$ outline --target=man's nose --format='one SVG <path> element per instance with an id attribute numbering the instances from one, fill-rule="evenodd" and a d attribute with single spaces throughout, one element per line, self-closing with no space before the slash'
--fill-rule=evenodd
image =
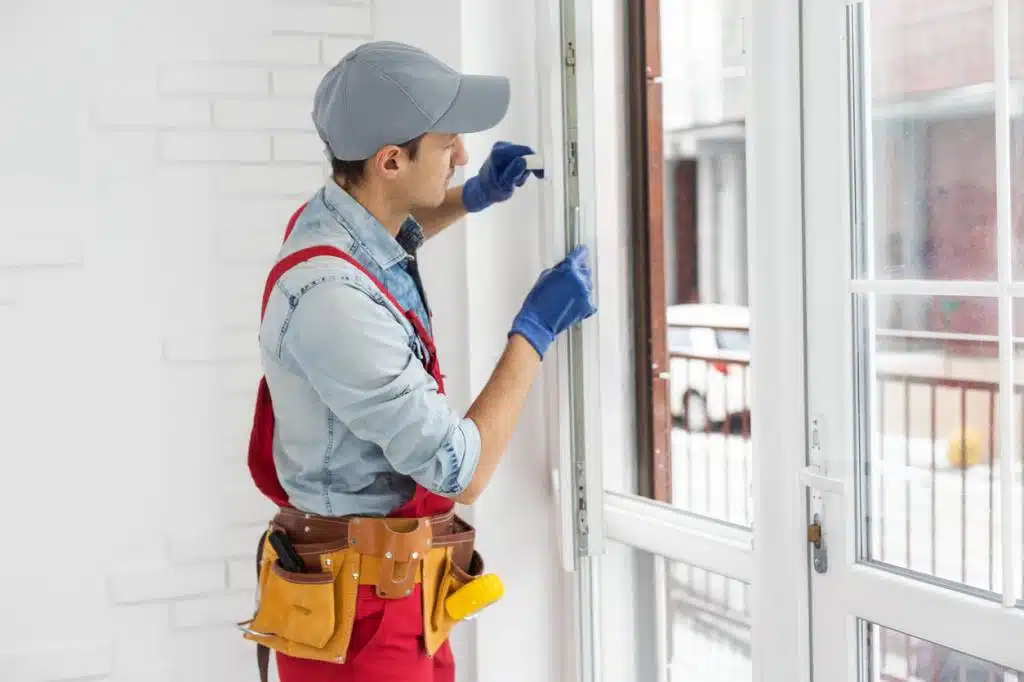
<path id="1" fill-rule="evenodd" d="M 456 140 L 455 150 L 452 157 L 453 165 L 457 167 L 466 165 L 469 160 L 469 154 L 460 135 Z"/>

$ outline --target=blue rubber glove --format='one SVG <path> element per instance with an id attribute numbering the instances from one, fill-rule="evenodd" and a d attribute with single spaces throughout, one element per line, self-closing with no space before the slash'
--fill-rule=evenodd
<path id="1" fill-rule="evenodd" d="M 593 315 L 597 309 L 593 301 L 593 285 L 591 272 L 588 263 L 588 249 L 584 246 L 578 246 L 559 264 L 543 272 L 526 298 L 520 311 L 514 321 L 508 336 L 518 334 L 524 337 L 535 349 L 542 358 L 557 336 L 573 325 Z"/>
<path id="2" fill-rule="evenodd" d="M 494 144 L 488 157 L 481 167 L 477 175 L 469 179 L 463 186 L 462 201 L 468 212 L 479 212 L 495 203 L 505 201 L 511 197 L 516 187 L 522 187 L 531 173 L 543 179 L 543 170 L 526 170 L 526 160 L 522 157 L 535 153 L 530 147 L 501 141 Z"/>

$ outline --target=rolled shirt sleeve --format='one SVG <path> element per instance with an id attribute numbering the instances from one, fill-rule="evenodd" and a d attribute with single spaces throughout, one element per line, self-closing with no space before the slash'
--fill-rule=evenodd
<path id="1" fill-rule="evenodd" d="M 410 346 L 408 333 L 376 291 L 366 291 L 349 282 L 328 280 L 315 285 L 300 297 L 282 340 L 282 350 L 300 367 L 322 400 L 355 436 L 378 445 L 393 468 L 431 491 L 448 496 L 459 495 L 471 481 L 480 457 L 481 439 L 477 426 L 454 411 Z"/>

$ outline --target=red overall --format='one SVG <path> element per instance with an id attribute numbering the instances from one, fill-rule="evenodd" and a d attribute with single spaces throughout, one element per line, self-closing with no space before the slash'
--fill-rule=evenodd
<path id="1" fill-rule="evenodd" d="M 454 662 L 449 643 L 445 643 L 432 657 L 427 655 L 422 639 L 422 617 L 421 584 L 416 584 L 413 593 L 407 598 L 387 600 L 378 598 L 372 585 L 360 585 L 350 647 L 346 663 L 337 664 L 294 658 L 278 653 L 276 657 L 280 682 L 454 682 Z M 290 507 L 287 494 L 279 482 L 273 458 L 272 447 L 275 422 L 269 390 L 264 377 L 259 384 L 248 458 L 251 475 L 259 490 L 281 507 Z M 432 338 L 415 314 L 402 308 L 383 285 L 350 255 L 334 247 L 324 245 L 305 248 L 285 257 L 272 268 L 264 290 L 261 315 L 265 312 L 270 293 L 277 281 L 286 271 L 302 262 L 318 256 L 330 256 L 343 259 L 366 274 L 412 324 L 429 354 L 426 368 L 443 394 L 444 386 Z M 423 517 L 449 512 L 454 505 L 452 500 L 433 493 L 417 484 L 413 498 L 390 513 L 391 517 Z M 291 217 L 285 235 L 286 241 L 303 209 L 305 204 Z"/>

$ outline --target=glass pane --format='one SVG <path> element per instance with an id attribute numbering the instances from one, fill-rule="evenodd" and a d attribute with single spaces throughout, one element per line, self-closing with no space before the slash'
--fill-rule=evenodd
<path id="1" fill-rule="evenodd" d="M 1014 371 L 1015 379 L 1013 409 L 1015 438 L 1012 450 L 1014 476 L 1017 483 L 1014 504 L 1014 515 L 1020 520 L 1023 510 L 1021 505 L 1024 500 L 1024 299 L 1016 298 L 1013 305 L 1014 331 Z M 1019 527 L 1020 558 L 1024 562 L 1024 522 Z M 1024 570 L 1020 574 L 1019 596 L 1024 594 Z"/>
<path id="2" fill-rule="evenodd" d="M 1018 280 L 1024 278 L 1024 68 L 1018 80 L 1018 113 L 1011 121 L 1011 148 L 1010 152 L 1012 177 L 1011 209 L 1014 246 L 1014 278 Z M 1020 21 L 1024 22 L 1024 9 L 1022 9 Z"/>
<path id="3" fill-rule="evenodd" d="M 867 255 L 873 256 L 873 277 L 891 279 L 994 280 L 996 276 L 995 237 L 996 193 L 992 21 L 992 0 L 980 0 L 952 13 L 944 3 L 866 2 L 861 50 L 870 66 L 870 81 L 855 73 L 851 87 L 857 109 L 871 111 L 871 126 L 859 125 L 858 175 L 863 177 L 856 213 L 858 222 L 872 223 L 858 234 L 861 256 L 856 267 L 859 276 L 870 276 Z"/>
<path id="4" fill-rule="evenodd" d="M 669 403 L 672 416 L 670 496 L 666 501 L 687 511 L 737 525 L 748 526 L 752 523 L 752 506 L 750 502 L 751 469 L 750 418 L 750 345 L 748 312 L 746 307 L 717 304 L 682 304 L 671 306 L 667 312 L 670 365 L 669 380 Z"/>
<path id="5" fill-rule="evenodd" d="M 991 299 L 868 295 L 857 297 L 857 379 L 858 455 L 864 475 L 858 478 L 862 525 L 860 554 L 862 558 L 986 591 L 1001 590 L 1000 469 L 992 460 L 996 451 L 999 380 L 996 303 Z M 872 304 L 875 326 L 869 333 L 862 321 L 870 317 Z"/>
<path id="6" fill-rule="evenodd" d="M 604 290 L 605 313 L 619 316 L 602 337 L 609 356 L 607 397 L 619 418 L 602 422 L 602 436 L 607 444 L 602 476 L 607 490 L 645 496 L 715 519 L 747 526 L 751 523 L 750 487 L 749 340 L 745 121 L 747 48 L 744 38 L 744 14 L 750 6 L 748 0 L 675 0 L 659 4 L 662 116 L 650 118 L 661 123 L 661 150 L 660 177 L 650 177 L 652 187 L 660 182 L 662 206 L 649 207 L 662 220 L 661 255 L 665 275 L 663 307 L 667 323 L 664 333 L 668 366 L 641 368 L 642 374 L 654 369 L 657 389 L 650 414 L 634 407 L 648 397 L 634 393 L 644 382 L 633 382 L 637 354 L 631 293 L 642 274 L 631 270 L 633 239 L 628 211 L 631 160 L 626 143 L 596 150 L 609 163 L 599 163 L 602 183 L 610 191 L 598 193 L 598 209 L 622 229 L 607 239 L 607 260 L 615 259 L 618 282 Z M 632 112 L 623 58 L 613 55 L 599 64 L 608 87 L 594 92 L 603 111 L 597 124 L 607 136 L 625 135 Z M 628 3 L 611 3 L 625 43 Z M 658 431 L 652 446 L 638 452 L 637 441 L 645 441 L 650 421 Z"/>
<path id="7" fill-rule="evenodd" d="M 860 621 L 866 636 L 861 641 L 866 642 L 861 657 L 861 682 L 1024 682 L 1024 676 L 1020 673 L 966 654 L 871 623 Z"/>
<path id="8" fill-rule="evenodd" d="M 682 385 L 690 387 L 681 397 L 681 389 L 673 394 L 682 402 L 682 409 L 687 421 L 672 430 L 672 473 L 671 504 L 689 512 L 741 526 L 751 526 L 753 516 L 751 494 L 752 450 L 749 438 L 749 415 L 744 411 L 730 416 L 728 423 L 721 420 L 728 408 L 735 408 L 745 402 L 749 389 L 749 368 L 747 364 L 674 357 L 672 371 L 673 390 Z M 693 387 L 706 388 L 707 393 L 696 393 Z"/>
<path id="9" fill-rule="evenodd" d="M 1010 152 L 1012 179 L 1012 219 L 1015 248 L 1015 278 L 1020 279 L 1024 274 L 1024 0 L 1009 0 L 1010 77 L 1011 81 L 1010 113 L 1011 117 L 1011 148 Z"/>
<path id="10" fill-rule="evenodd" d="M 1011 197 L 1011 222 L 1013 226 L 1014 260 L 1014 276 L 1017 280 L 1024 278 L 1024 0 L 1009 0 L 1010 89 L 1009 113 L 1011 117 L 1010 129 Z"/>
<path id="11" fill-rule="evenodd" d="M 688 511 L 742 526 L 751 525 L 750 484 L 750 363 L 747 256 L 745 109 L 745 49 L 742 30 L 747 3 L 736 0 L 686 0 L 660 3 L 665 151 L 664 202 L 667 343 L 669 354 L 668 391 L 672 452 L 657 456 L 653 466 L 670 482 L 660 499 Z M 722 60 L 708 59 L 717 50 Z"/>
<path id="12" fill-rule="evenodd" d="M 604 679 L 626 682 L 646 682 L 663 678 L 670 682 L 741 682 L 752 680 L 751 653 L 750 596 L 748 585 L 692 566 L 675 562 L 611 541 L 602 560 L 602 635 L 604 643 L 601 662 Z"/>

